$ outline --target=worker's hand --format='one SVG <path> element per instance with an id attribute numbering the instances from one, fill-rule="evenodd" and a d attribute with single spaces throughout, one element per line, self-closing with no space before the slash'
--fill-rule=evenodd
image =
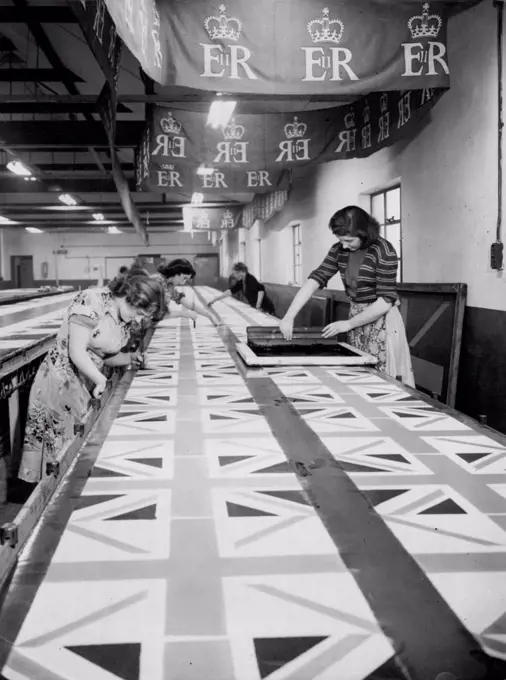
<path id="1" fill-rule="evenodd" d="M 291 340 L 293 336 L 294 319 L 288 317 L 284 317 L 279 324 L 280 331 L 286 340 Z"/>
<path id="2" fill-rule="evenodd" d="M 142 365 L 144 362 L 144 357 L 143 353 L 139 351 L 135 351 L 130 353 L 130 364 L 135 367 Z"/>
<path id="3" fill-rule="evenodd" d="M 107 380 L 105 376 L 101 376 L 100 380 L 96 383 L 92 394 L 93 398 L 98 399 L 101 397 L 105 390 L 107 384 Z"/>
<path id="4" fill-rule="evenodd" d="M 323 328 L 322 333 L 323 338 L 330 338 L 340 334 L 347 333 L 352 330 L 351 326 L 349 322 L 345 320 L 343 321 L 338 321 L 330 324 Z"/>

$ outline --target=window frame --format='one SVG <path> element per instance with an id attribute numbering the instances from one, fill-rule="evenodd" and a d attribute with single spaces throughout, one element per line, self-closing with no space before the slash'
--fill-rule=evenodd
<path id="1" fill-rule="evenodd" d="M 402 195 L 401 182 L 395 184 L 375 191 L 369 194 L 370 204 L 370 212 L 373 217 L 373 200 L 379 196 L 383 196 L 383 211 L 384 219 L 382 224 L 380 221 L 380 236 L 389 241 L 388 230 L 389 226 L 399 225 L 399 240 L 398 265 L 398 270 L 397 283 L 402 283 L 404 278 L 403 263 L 403 240 L 402 217 Z M 395 190 L 399 190 L 399 200 L 400 210 L 399 219 L 387 219 L 387 194 Z"/>
<path id="2" fill-rule="evenodd" d="M 294 285 L 301 286 L 302 284 L 302 242 L 301 223 L 292 224 L 292 270 L 294 282 Z"/>

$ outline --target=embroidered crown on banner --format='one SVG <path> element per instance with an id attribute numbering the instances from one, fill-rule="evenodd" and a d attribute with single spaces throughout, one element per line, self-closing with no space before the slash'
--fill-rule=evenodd
<path id="1" fill-rule="evenodd" d="M 225 140 L 241 140 L 245 132 L 245 128 L 241 125 L 237 125 L 233 118 L 230 123 L 223 127 L 223 133 Z"/>
<path id="2" fill-rule="evenodd" d="M 172 171 L 176 168 L 175 167 L 173 164 L 161 164 L 160 167 L 160 169 Z"/>
<path id="3" fill-rule="evenodd" d="M 437 37 L 442 25 L 442 20 L 440 16 L 435 14 L 429 15 L 430 6 L 428 2 L 423 4 L 422 14 L 411 17 L 408 23 L 408 27 L 411 33 L 412 38 L 415 39 L 427 37 L 428 38 L 433 38 Z"/>
<path id="4" fill-rule="evenodd" d="M 229 210 L 227 210 L 223 213 L 221 223 L 221 228 L 226 229 L 232 229 L 234 226 L 234 220 L 233 213 Z"/>
<path id="5" fill-rule="evenodd" d="M 364 124 L 368 124 L 370 122 L 371 116 L 371 111 L 368 103 L 366 101 L 363 111 L 363 120 Z"/>
<path id="6" fill-rule="evenodd" d="M 172 112 L 169 112 L 166 118 L 161 118 L 160 125 L 164 133 L 176 135 L 180 134 L 182 126 L 177 120 L 173 117 Z"/>
<path id="7" fill-rule="evenodd" d="M 204 24 L 206 31 L 212 40 L 229 40 L 236 41 L 239 39 L 242 29 L 242 23 L 238 18 L 226 16 L 226 5 L 219 5 L 219 16 L 210 16 L 205 19 Z"/>
<path id="8" fill-rule="evenodd" d="M 346 129 L 351 129 L 355 127 L 355 115 L 353 111 L 352 111 L 347 114 L 346 113 L 344 120 Z"/>
<path id="9" fill-rule="evenodd" d="M 383 113 L 387 112 L 388 108 L 388 95 L 385 93 L 383 93 L 380 98 L 380 109 L 381 113 Z"/>
<path id="10" fill-rule="evenodd" d="M 344 25 L 341 20 L 336 17 L 335 19 L 330 19 L 329 10 L 326 6 L 322 11 L 322 17 L 308 22 L 307 29 L 314 43 L 328 42 L 335 43 L 339 43 L 343 34 L 344 29 Z"/>
<path id="11" fill-rule="evenodd" d="M 305 134 L 307 129 L 307 125 L 299 121 L 298 117 L 295 116 L 292 123 L 285 125 L 284 130 L 286 138 L 289 139 L 303 138 Z"/>
<path id="12" fill-rule="evenodd" d="M 199 212 L 198 216 L 195 221 L 195 224 L 196 228 L 203 229 L 208 229 L 210 226 L 209 216 L 207 212 L 205 211 L 201 211 L 203 212 Z"/>

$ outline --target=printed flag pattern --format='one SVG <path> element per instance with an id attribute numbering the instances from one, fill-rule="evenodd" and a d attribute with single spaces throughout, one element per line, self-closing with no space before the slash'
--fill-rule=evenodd
<path id="1" fill-rule="evenodd" d="M 342 678 L 403 680 L 394 649 L 300 483 L 281 438 L 275 437 L 253 392 L 252 381 L 230 356 L 216 329 L 205 320 L 190 328 L 188 321 L 167 319 L 158 326 L 150 345 L 146 369 L 138 371 L 115 415 L 81 495 L 72 499 L 72 512 L 1 674 L 8 680 L 85 677 L 94 680 L 193 680 L 213 674 L 221 680 L 288 680 Z M 444 599 L 490 655 L 506 658 L 506 447 L 475 427 L 429 406 L 415 394 L 365 368 L 293 367 L 263 369 L 260 374 L 274 383 L 284 395 L 301 428 L 309 428 L 423 570 Z M 234 300 L 217 303 L 217 310 L 237 338 L 244 339 L 247 325 L 272 324 L 272 319 Z M 198 294 L 208 301 L 217 291 L 201 287 Z"/>

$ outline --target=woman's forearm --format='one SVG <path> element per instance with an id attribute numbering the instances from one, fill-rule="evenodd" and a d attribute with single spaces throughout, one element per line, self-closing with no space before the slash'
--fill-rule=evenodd
<path id="1" fill-rule="evenodd" d="M 119 367 L 126 366 L 130 365 L 131 361 L 131 357 L 130 353 L 121 352 L 117 354 L 104 360 L 104 365 L 111 367 Z"/>
<path id="2" fill-rule="evenodd" d="M 319 288 L 319 284 L 313 279 L 308 279 L 299 290 L 293 300 L 284 317 L 288 317 L 294 319 L 301 310 Z"/>
<path id="3" fill-rule="evenodd" d="M 78 370 L 82 374 L 91 381 L 96 384 L 100 382 L 104 377 L 103 373 L 96 366 L 85 349 L 73 350 L 69 348 L 69 356 L 72 362 Z"/>
<path id="4" fill-rule="evenodd" d="M 381 317 L 386 315 L 392 307 L 392 302 L 386 300 L 384 297 L 379 298 L 372 304 L 360 313 L 349 319 L 349 323 L 352 329 L 372 323 Z"/>
<path id="5" fill-rule="evenodd" d="M 230 297 L 232 294 L 230 290 L 228 290 L 226 291 L 210 301 L 208 304 L 211 305 L 227 297 Z"/>
<path id="6" fill-rule="evenodd" d="M 265 295 L 265 291 L 262 290 L 258 292 L 258 293 L 256 305 L 257 308 L 260 308 L 262 304 Z"/>
<path id="7" fill-rule="evenodd" d="M 194 305 L 194 311 L 198 314 L 207 318 L 212 321 L 213 321 L 215 317 L 214 318 L 213 313 L 206 309 L 201 305 L 200 304 L 195 302 Z"/>

